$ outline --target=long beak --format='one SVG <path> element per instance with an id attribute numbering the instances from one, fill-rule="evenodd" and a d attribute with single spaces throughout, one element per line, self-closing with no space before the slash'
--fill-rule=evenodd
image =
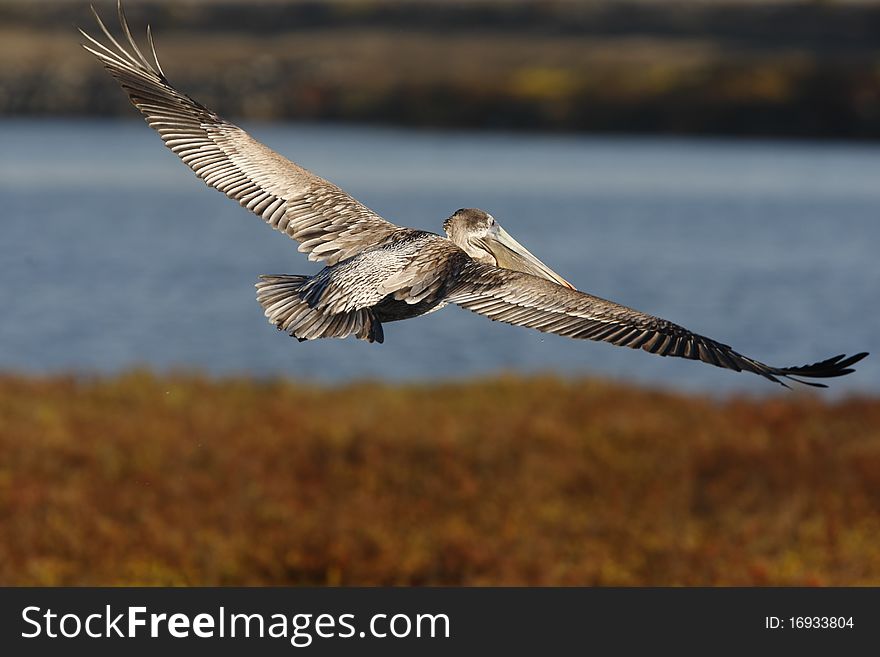
<path id="1" fill-rule="evenodd" d="M 542 277 L 565 287 L 572 289 L 577 289 L 563 278 L 552 270 L 513 238 L 502 228 L 496 224 L 496 231 L 482 240 L 494 256 L 499 267 L 523 272 Z"/>

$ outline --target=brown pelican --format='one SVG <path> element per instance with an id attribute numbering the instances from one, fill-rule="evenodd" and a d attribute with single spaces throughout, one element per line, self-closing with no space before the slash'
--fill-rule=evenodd
<path id="1" fill-rule="evenodd" d="M 133 38 L 119 2 L 119 20 L 128 47 L 122 46 L 94 13 L 107 42 L 103 43 L 80 30 L 88 42 L 82 46 L 99 59 L 166 144 L 202 181 L 231 197 L 273 227 L 299 242 L 298 250 L 326 266 L 315 276 L 282 275 L 260 276 L 256 295 L 270 322 L 300 340 L 353 336 L 371 342 L 383 342 L 383 323 L 420 316 L 452 303 L 495 320 L 579 339 L 603 341 L 661 355 L 699 360 L 719 367 L 755 373 L 785 386 L 784 378 L 823 388 L 821 383 L 799 380 L 835 377 L 854 371 L 850 368 L 868 354 L 840 355 L 808 366 L 777 368 L 740 354 L 727 345 L 699 335 L 673 323 L 579 291 L 507 234 L 489 213 L 474 209 L 457 210 L 443 224 L 447 237 L 393 225 L 336 187 L 251 138 L 247 133 L 173 87 L 160 66 L 150 30 L 146 32 L 152 59 L 145 57 Z"/>

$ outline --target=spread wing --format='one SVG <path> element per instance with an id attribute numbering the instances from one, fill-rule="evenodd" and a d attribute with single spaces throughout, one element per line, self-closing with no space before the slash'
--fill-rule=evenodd
<path id="1" fill-rule="evenodd" d="M 458 283 L 445 300 L 495 320 L 573 338 L 608 342 L 615 345 L 643 349 L 654 354 L 699 360 L 719 367 L 754 373 L 786 386 L 782 379 L 789 379 L 817 387 L 827 387 L 821 383 L 802 381 L 798 378 L 827 378 L 845 375 L 853 371 L 849 368 L 868 354 L 862 353 L 849 357 L 841 355 L 810 365 L 798 367 L 776 368 L 742 355 L 727 345 L 694 333 L 673 323 L 594 296 L 564 287 L 547 280 L 524 273 L 473 263 L 460 275 Z"/>
<path id="2" fill-rule="evenodd" d="M 332 265 L 386 239 L 397 227 L 379 216 L 334 185 L 290 161 L 251 137 L 244 131 L 174 88 L 166 78 L 159 64 L 149 27 L 147 33 L 153 61 L 149 62 L 135 43 L 119 1 L 119 21 L 129 48 L 124 47 L 114 38 L 93 9 L 99 26 L 107 40 L 106 44 L 79 30 L 88 41 L 83 47 L 95 56 L 122 86 L 135 106 L 145 117 L 148 124 L 157 131 L 167 146 L 208 185 L 222 192 L 262 218 L 273 227 L 300 242 L 299 251 L 308 253 L 311 260 L 320 260 Z"/>

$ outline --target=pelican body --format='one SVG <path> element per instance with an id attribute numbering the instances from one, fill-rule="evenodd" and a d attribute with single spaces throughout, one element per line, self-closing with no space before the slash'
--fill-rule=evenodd
<path id="1" fill-rule="evenodd" d="M 824 384 L 807 380 L 845 375 L 867 354 L 839 355 L 807 366 L 778 368 L 744 356 L 728 346 L 660 318 L 579 291 L 510 236 L 489 213 L 476 209 L 459 209 L 443 223 L 446 236 L 393 225 L 331 183 L 288 160 L 171 85 L 160 66 L 149 27 L 147 31 L 151 60 L 142 53 L 131 33 L 120 3 L 117 11 L 126 46 L 121 44 L 94 13 L 106 43 L 81 32 L 88 41 L 82 46 L 99 59 L 166 144 L 206 184 L 217 189 L 299 243 L 298 250 L 325 267 L 314 276 L 264 274 L 256 284 L 258 300 L 271 324 L 300 340 L 353 336 L 372 343 L 384 341 L 383 324 L 431 313 L 448 304 L 455 304 L 491 319 L 577 339 L 589 339 L 644 350 L 655 354 L 698 360 L 727 369 L 752 372 L 785 386 L 785 379 L 823 388 Z"/>
<path id="2" fill-rule="evenodd" d="M 257 286 L 258 298 L 270 322 L 302 341 L 315 338 L 355 336 L 370 342 L 383 342 L 382 323 L 407 319 L 432 312 L 446 305 L 459 280 L 479 261 L 497 267 L 503 261 L 509 268 L 544 276 L 570 289 L 570 285 L 513 239 L 487 212 L 475 209 L 460 209 L 444 222 L 448 237 L 412 229 L 395 229 L 384 239 L 353 256 L 326 267 L 313 277 L 284 275 L 262 276 Z"/>

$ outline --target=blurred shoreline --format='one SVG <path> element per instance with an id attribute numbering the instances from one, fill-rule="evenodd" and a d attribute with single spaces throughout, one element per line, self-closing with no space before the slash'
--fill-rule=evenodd
<path id="1" fill-rule="evenodd" d="M 164 67 L 174 84 L 227 117 L 266 120 L 322 120 L 455 128 L 876 139 L 880 136 L 880 7 L 875 2 L 551 2 L 408 2 L 402 1 L 260 2 L 128 0 L 126 7 L 136 35 L 150 22 Z M 1 0 L 0 5 L 0 115 L 130 115 L 130 106 L 111 80 L 78 45 L 74 24 L 96 33 L 85 3 L 58 0 L 36 3 L 19 0 Z M 95 2 L 110 27 L 115 27 L 114 2 Z"/>

